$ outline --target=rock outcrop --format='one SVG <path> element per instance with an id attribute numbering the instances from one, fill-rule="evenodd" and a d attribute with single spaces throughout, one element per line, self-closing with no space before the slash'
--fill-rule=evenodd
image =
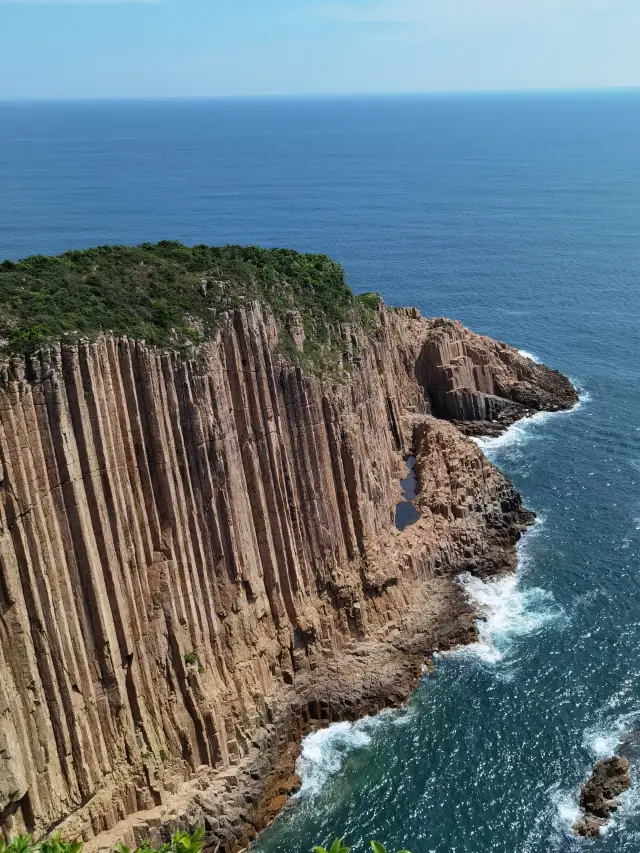
<path id="1" fill-rule="evenodd" d="M 428 320 L 429 329 L 417 362 L 417 376 L 427 395 L 435 415 L 452 420 L 467 434 L 497 434 L 514 422 L 541 410 L 556 411 L 573 407 L 578 399 L 576 390 L 563 375 L 533 361 L 506 344 L 472 333 L 458 322 L 445 319 Z"/>
<path id="2" fill-rule="evenodd" d="M 458 429 L 443 420 L 503 419 L 505 400 L 513 418 L 540 407 L 561 408 L 575 399 L 563 378 L 458 325 L 424 320 L 414 311 L 381 310 L 374 338 L 357 329 L 343 329 L 346 352 L 356 341 L 358 354 L 340 382 L 307 377 L 278 355 L 277 323 L 254 305 L 229 315 L 218 334 L 192 361 L 135 341 L 104 336 L 96 341 L 67 344 L 3 364 L 0 378 L 0 822 L 5 833 L 61 831 L 96 848 L 156 835 L 178 821 L 201 823 L 223 850 L 256 833 L 283 800 L 300 736 L 314 724 L 402 702 L 414 685 L 429 651 L 475 638 L 474 618 L 454 578 L 464 569 L 484 576 L 514 567 L 516 540 L 531 519 L 509 482 Z M 403 456 L 415 452 L 420 520 L 401 534 L 393 525 Z"/>
<path id="3" fill-rule="evenodd" d="M 602 828 L 606 824 L 612 813 L 618 809 L 619 804 L 616 798 L 630 787 L 631 783 L 629 759 L 623 757 L 613 756 L 596 763 L 591 776 L 581 789 L 580 805 L 584 816 L 574 825 L 573 830 L 576 835 L 591 837 L 599 835 Z"/>

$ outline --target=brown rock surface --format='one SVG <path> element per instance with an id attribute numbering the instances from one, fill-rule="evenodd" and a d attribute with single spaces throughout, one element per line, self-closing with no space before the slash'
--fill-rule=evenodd
<path id="1" fill-rule="evenodd" d="M 531 519 L 508 480 L 453 425 L 432 418 L 420 385 L 425 386 L 436 414 L 470 418 L 469 399 L 483 417 L 494 412 L 486 397 L 501 389 L 521 399 L 525 383 L 533 400 L 537 373 L 526 373 L 515 355 L 454 325 L 443 330 L 409 311 L 381 310 L 381 328 L 372 342 L 358 341 L 359 360 L 339 383 L 308 378 L 277 355 L 277 326 L 254 305 L 229 317 L 218 336 L 194 361 L 113 336 L 56 348 L 5 363 L 0 374 L 0 820 L 5 834 L 60 828 L 65 835 L 89 840 L 89 850 L 154 837 L 178 823 L 206 823 L 208 835 L 225 849 L 254 835 L 281 804 L 301 736 L 312 726 L 398 704 L 408 697 L 428 652 L 475 638 L 474 620 L 454 576 L 464 569 L 485 575 L 514 567 L 516 539 Z M 393 523 L 404 456 L 415 450 L 420 520 L 401 534 Z M 536 405 L 559 406 L 570 401 L 554 397 L 541 380 Z"/>
<path id="2" fill-rule="evenodd" d="M 575 834 L 590 837 L 598 835 L 612 813 L 618 809 L 619 804 L 616 798 L 630 787 L 631 783 L 630 770 L 630 761 L 626 758 L 616 756 L 599 761 L 595 766 L 591 776 L 581 789 L 580 804 L 584 816 L 574 825 L 573 830 Z"/>
<path id="3" fill-rule="evenodd" d="M 577 392 L 566 377 L 522 355 L 512 347 L 484 336 L 475 334 L 457 322 L 444 319 L 427 320 L 428 329 L 417 363 L 417 376 L 429 399 L 434 415 L 455 421 L 468 434 L 498 433 L 517 420 L 542 410 L 555 411 L 571 408 L 578 401 Z"/>

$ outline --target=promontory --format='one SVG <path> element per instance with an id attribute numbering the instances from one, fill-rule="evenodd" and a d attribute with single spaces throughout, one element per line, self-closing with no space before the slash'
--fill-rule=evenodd
<path id="1" fill-rule="evenodd" d="M 88 851 L 159 836 L 178 824 L 205 825 L 208 841 L 229 852 L 255 835 L 286 798 L 300 737 L 312 726 L 402 703 L 432 651 L 475 639 L 474 615 L 456 578 L 463 571 L 483 577 L 514 569 L 516 541 L 532 519 L 511 484 L 466 435 L 497 430 L 540 409 L 559 410 L 576 404 L 576 392 L 564 376 L 448 319 L 426 319 L 414 308 L 389 308 L 373 293 L 355 296 L 346 285 L 342 269 L 325 256 L 256 248 L 195 246 L 166 242 L 132 248 L 110 246 L 0 264 L 0 825 L 7 836 L 24 831 L 85 839 Z M 394 521 L 408 455 L 415 456 L 417 522 L 400 531 Z"/>

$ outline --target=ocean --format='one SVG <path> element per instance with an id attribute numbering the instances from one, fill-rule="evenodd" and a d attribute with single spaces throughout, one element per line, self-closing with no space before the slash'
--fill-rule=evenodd
<path id="1" fill-rule="evenodd" d="M 521 542 L 518 575 L 486 584 L 467 577 L 467 592 L 484 610 L 479 644 L 436 659 L 436 676 L 425 678 L 405 708 L 315 733 L 305 740 L 300 763 L 304 787 L 257 843 L 260 853 L 305 851 L 338 835 L 362 853 L 370 838 L 417 853 L 540 853 L 588 849 L 633 853 L 640 851 L 640 758 L 629 791 L 605 836 L 588 843 L 570 836 L 580 787 L 597 757 L 610 755 L 640 722 L 640 92 L 292 100 L 110 103 L 0 104 L 0 259 L 101 244 L 177 238 L 189 243 L 251 243 L 327 253 L 342 263 L 355 290 L 378 290 L 390 304 L 415 305 L 427 315 L 457 317 L 476 331 L 500 338 L 569 375 L 581 389 L 581 403 L 570 413 L 537 416 L 482 444 L 492 459 L 508 473 L 540 520 Z"/>

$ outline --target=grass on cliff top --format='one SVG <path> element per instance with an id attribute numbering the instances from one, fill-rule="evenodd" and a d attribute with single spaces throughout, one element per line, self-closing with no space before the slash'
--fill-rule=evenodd
<path id="1" fill-rule="evenodd" d="M 282 348 L 293 359 L 320 362 L 334 360 L 339 343 L 335 330 L 339 323 L 352 322 L 369 326 L 375 325 L 378 296 L 369 293 L 357 298 L 346 284 L 342 267 L 324 255 L 299 253 L 292 250 L 234 246 L 214 247 L 203 245 L 189 247 L 177 242 L 164 241 L 135 247 L 103 246 L 81 251 L 70 251 L 56 257 L 32 256 L 18 262 L 4 261 L 0 266 L 0 346 L 6 354 L 25 354 L 62 339 L 94 338 L 104 331 L 144 340 L 153 345 L 176 348 L 195 345 L 216 335 L 221 313 L 258 299 L 282 322 L 290 310 L 300 311 L 307 340 L 302 357 L 297 353 L 283 321 Z"/>

